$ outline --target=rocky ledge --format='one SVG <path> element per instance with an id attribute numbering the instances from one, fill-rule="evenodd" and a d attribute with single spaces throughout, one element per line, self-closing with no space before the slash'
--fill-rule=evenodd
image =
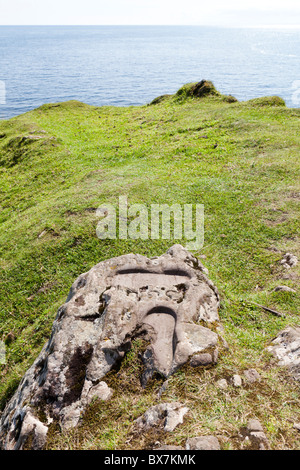
<path id="1" fill-rule="evenodd" d="M 143 372 L 140 378 L 143 388 L 156 373 L 168 377 L 187 362 L 193 367 L 200 364 L 205 366 L 216 363 L 218 355 L 219 333 L 219 296 L 216 288 L 207 276 L 207 271 L 195 257 L 180 245 L 174 245 L 162 256 L 149 259 L 137 254 L 128 254 L 99 263 L 88 272 L 79 276 L 72 286 L 65 304 L 60 307 L 53 325 L 51 337 L 34 363 L 24 376 L 17 390 L 2 414 L 0 426 L 0 446 L 4 449 L 22 449 L 30 443 L 30 448 L 41 449 L 45 446 L 49 424 L 56 420 L 64 428 L 69 428 L 77 425 L 82 414 L 94 397 L 109 399 L 112 392 L 103 380 L 108 372 L 118 365 L 130 349 L 133 340 L 142 337 L 146 346 L 141 354 Z"/>

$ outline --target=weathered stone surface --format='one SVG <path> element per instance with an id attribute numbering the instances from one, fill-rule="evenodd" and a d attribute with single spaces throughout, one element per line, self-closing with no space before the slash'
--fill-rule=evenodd
<path id="1" fill-rule="evenodd" d="M 167 379 L 160 388 L 158 392 L 158 395 L 159 399 L 161 397 L 163 393 L 165 393 L 168 387 L 169 383 L 169 382 Z"/>
<path id="2" fill-rule="evenodd" d="M 197 354 L 191 358 L 190 363 L 191 367 L 203 367 L 213 365 L 217 363 L 217 361 L 218 353 L 217 348 L 212 354 L 208 353 Z"/>
<path id="3" fill-rule="evenodd" d="M 178 425 L 183 423 L 183 419 L 185 415 L 189 410 L 189 408 L 185 407 L 181 404 L 177 402 L 170 403 L 162 403 L 154 406 L 150 408 L 140 417 L 135 421 L 136 427 L 141 431 L 145 431 L 153 427 L 157 427 L 163 425 L 164 431 L 170 432 L 174 430 Z"/>
<path id="4" fill-rule="evenodd" d="M 188 361 L 194 354 L 216 351 L 220 336 L 209 328 L 218 323 L 219 296 L 216 288 L 207 276 L 207 271 L 195 257 L 180 245 L 174 245 L 162 256 L 149 259 L 137 254 L 128 254 L 99 263 L 88 272 L 79 276 L 72 286 L 65 304 L 60 307 L 53 325 L 51 337 L 34 363 L 24 376 L 16 392 L 6 407 L 1 417 L 0 428 L 0 447 L 7 449 L 22 449 L 28 433 L 24 428 L 30 416 L 37 421 L 34 429 L 36 448 L 44 441 L 45 429 L 50 421 L 57 420 L 63 428 L 75 426 L 83 412 L 94 396 L 100 396 L 106 391 L 102 383 L 105 376 L 129 352 L 133 339 L 143 338 L 148 345 L 143 354 L 144 371 L 141 378 L 143 386 L 157 372 L 167 377 Z M 43 423 L 39 420 L 38 416 L 43 416 Z"/>
<path id="5" fill-rule="evenodd" d="M 217 438 L 213 436 L 201 436 L 199 437 L 189 438 L 186 443 L 186 449 L 189 450 L 221 450 L 219 442 Z"/>
<path id="6" fill-rule="evenodd" d="M 46 442 L 48 428 L 42 423 L 34 416 L 32 415 L 30 411 L 25 408 L 23 411 L 24 413 L 24 417 L 20 434 L 19 434 L 17 442 L 17 446 L 21 447 L 24 443 L 25 445 L 29 434 L 32 436 L 32 442 L 31 447 L 33 450 L 37 450 L 42 449 Z"/>
<path id="7" fill-rule="evenodd" d="M 270 346 L 266 348 L 270 352 L 278 359 L 279 366 L 287 367 L 295 380 L 300 381 L 300 327 L 288 327 L 281 331 L 280 331 L 276 338 L 272 341 Z"/>
<path id="8" fill-rule="evenodd" d="M 89 390 L 87 394 L 87 401 L 88 405 L 94 398 L 99 399 L 105 401 L 109 400 L 112 396 L 113 394 L 113 390 L 109 387 L 107 385 L 104 381 L 101 381 L 100 383 L 94 386 L 88 386 Z"/>

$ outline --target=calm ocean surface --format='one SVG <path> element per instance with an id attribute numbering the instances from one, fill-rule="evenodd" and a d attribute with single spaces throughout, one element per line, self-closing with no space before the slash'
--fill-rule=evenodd
<path id="1" fill-rule="evenodd" d="M 296 88 L 300 82 L 300 29 L 236 29 L 193 26 L 7 26 L 0 26 L 0 118 L 9 118 L 35 108 L 45 103 L 76 99 L 92 105 L 111 105 L 122 106 L 146 104 L 158 95 L 176 92 L 179 87 L 188 82 L 199 81 L 204 78 L 213 81 L 218 90 L 226 94 L 232 94 L 241 101 L 267 95 L 278 95 L 285 99 L 287 106 L 295 106 Z"/>

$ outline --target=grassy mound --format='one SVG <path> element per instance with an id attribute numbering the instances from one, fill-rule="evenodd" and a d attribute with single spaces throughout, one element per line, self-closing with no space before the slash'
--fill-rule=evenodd
<path id="1" fill-rule="evenodd" d="M 287 270 L 279 262 L 287 251 L 299 256 L 299 189 L 296 176 L 299 171 L 299 110 L 286 108 L 280 98 L 261 98 L 242 103 L 221 94 L 208 82 L 183 86 L 176 94 L 159 99 L 155 106 L 121 107 L 95 107 L 74 101 L 47 105 L 9 120 L 0 122 L 0 277 L 0 338 L 6 345 L 6 363 L 0 366 L 0 403 L 2 409 L 49 336 L 58 307 L 65 302 L 69 288 L 78 275 L 104 259 L 130 252 L 153 256 L 164 253 L 174 242 L 185 244 L 185 240 L 118 240 L 98 240 L 96 208 L 103 203 L 118 204 L 119 195 L 127 195 L 129 204 L 142 203 L 150 208 L 151 204 L 205 204 L 205 242 L 200 254 L 222 296 L 220 315 L 230 349 L 220 357 L 218 365 L 210 370 L 181 370 L 170 379 L 168 388 L 161 399 L 184 401 L 192 410 L 193 420 L 188 420 L 173 434 L 160 436 L 162 444 L 182 444 L 187 437 L 214 433 L 222 436 L 222 448 L 238 448 L 238 441 L 232 438 L 250 417 L 258 417 L 265 428 L 273 448 L 300 448 L 299 434 L 292 424 L 300 421 L 298 385 L 290 382 L 265 352 L 265 347 L 282 327 L 299 325 L 299 297 L 297 293 L 274 291 L 276 285 L 287 285 L 297 291 L 300 266 Z M 122 371 L 119 389 L 114 375 L 108 378 L 115 389 L 114 399 L 107 403 L 94 403 L 81 428 L 64 435 L 53 425 L 49 448 L 138 448 L 152 446 L 154 437 L 149 435 L 143 442 L 133 432 L 133 420 L 156 401 L 159 382 L 144 390 L 131 377 L 138 365 L 134 349 L 129 353 Z M 241 373 L 254 367 L 263 377 L 259 384 L 222 391 L 215 385 L 219 379 Z M 255 304 L 268 306 L 286 315 L 278 318 Z M 134 381 L 126 390 L 126 379 Z"/>
<path id="2" fill-rule="evenodd" d="M 281 98 L 277 96 L 271 96 L 267 97 L 263 97 L 250 100 L 246 103 L 250 106 L 255 106 L 259 107 L 268 106 L 286 106 L 285 101 Z"/>
<path id="3" fill-rule="evenodd" d="M 159 96 L 151 101 L 150 105 L 156 105 L 167 100 L 172 101 L 176 103 L 181 103 L 188 99 L 197 99 L 207 97 L 216 97 L 220 98 L 224 101 L 229 103 L 233 103 L 237 102 L 237 99 L 231 95 L 223 95 L 217 91 L 215 87 L 212 82 L 205 80 L 195 83 L 191 83 L 183 85 L 176 93 L 175 95 L 171 95 L 167 94 Z"/>

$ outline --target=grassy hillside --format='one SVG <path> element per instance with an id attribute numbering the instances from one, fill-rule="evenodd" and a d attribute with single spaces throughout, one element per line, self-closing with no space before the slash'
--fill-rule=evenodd
<path id="1" fill-rule="evenodd" d="M 272 291 L 281 284 L 298 290 L 299 265 L 287 271 L 279 262 L 287 251 L 299 256 L 299 187 L 300 109 L 287 109 L 282 99 L 274 97 L 238 102 L 211 89 L 201 96 L 191 84 L 181 88 L 176 95 L 160 97 L 150 105 L 123 108 L 90 106 L 74 101 L 47 105 L 7 121 L 0 121 L 0 305 L 0 339 L 6 343 L 7 363 L 0 366 L 0 404 L 2 409 L 49 336 L 58 307 L 65 302 L 70 286 L 80 273 L 85 272 L 101 260 L 130 252 L 152 256 L 164 253 L 170 245 L 183 240 L 99 240 L 96 235 L 97 218 L 94 211 L 102 203 L 118 204 L 118 195 L 126 195 L 130 203 L 205 204 L 205 243 L 200 255 L 222 297 L 220 315 L 230 349 L 222 355 L 216 368 L 200 372 L 180 371 L 170 379 L 168 389 L 161 399 L 185 401 L 192 410 L 192 416 L 171 435 L 161 437 L 163 443 L 183 443 L 187 437 L 213 433 L 221 435 L 223 448 L 238 448 L 235 435 L 249 417 L 258 417 L 265 428 L 273 448 L 300 448 L 300 436 L 292 423 L 300 421 L 299 385 L 291 382 L 265 352 L 265 345 L 286 325 L 299 325 L 299 293 Z M 82 427 L 63 436 L 57 428 L 49 441 L 49 448 L 139 448 L 151 446 L 158 436 L 150 436 L 143 442 L 132 431 L 132 421 L 157 400 L 157 390 L 161 383 L 143 391 L 134 377 L 136 358 L 134 349 L 126 359 L 119 383 L 110 378 L 116 393 L 108 404 L 94 403 Z M 215 381 L 254 367 L 261 375 L 262 381 L 249 388 L 218 390 Z M 254 304 L 261 304 L 283 313 L 284 317 L 278 317 Z"/>

